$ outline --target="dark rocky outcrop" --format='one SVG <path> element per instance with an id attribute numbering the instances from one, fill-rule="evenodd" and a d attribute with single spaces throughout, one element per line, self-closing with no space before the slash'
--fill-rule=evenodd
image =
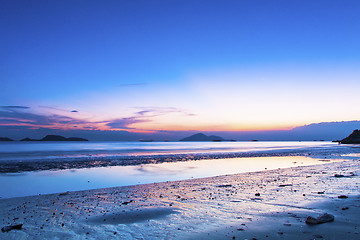
<path id="1" fill-rule="evenodd" d="M 340 143 L 345 144 L 360 144 L 360 130 L 354 130 L 349 136 L 341 140 Z"/>
<path id="2" fill-rule="evenodd" d="M 15 140 L 5 137 L 0 137 L 0 141 L 13 141 Z"/>
<path id="3" fill-rule="evenodd" d="M 224 141 L 224 139 L 218 136 L 213 136 L 215 135 L 208 136 L 202 133 L 198 133 L 193 135 L 192 136 L 181 139 L 180 141 Z"/>

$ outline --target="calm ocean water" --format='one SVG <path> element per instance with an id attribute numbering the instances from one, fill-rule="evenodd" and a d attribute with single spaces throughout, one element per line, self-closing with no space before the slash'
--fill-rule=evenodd
<path id="1" fill-rule="evenodd" d="M 336 143 L 326 142 L 9 142 L 5 143 L 0 143 L 0 161 L 38 161 L 67 160 L 67 161 L 94 158 L 105 159 L 113 159 L 131 156 L 186 154 L 202 153 L 207 154 L 211 153 L 250 152 L 292 151 L 322 148 L 326 149 L 335 147 L 340 148 Z"/>
<path id="2" fill-rule="evenodd" d="M 360 152 L 359 147 L 328 142 L 9 142 L 0 144 L 0 197 L 12 197 L 80 190 L 147 183 L 222 175 L 296 166 L 318 164 L 325 159 L 356 158 Z"/>

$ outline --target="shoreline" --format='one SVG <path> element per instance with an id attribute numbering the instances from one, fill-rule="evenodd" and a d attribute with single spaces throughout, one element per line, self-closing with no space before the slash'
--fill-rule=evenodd
<path id="1" fill-rule="evenodd" d="M 360 183 L 359 178 L 360 160 L 348 160 L 342 162 L 324 163 L 324 164 L 237 174 L 187 180 L 90 190 L 57 194 L 4 199 L 0 199 L 0 227 L 16 224 L 23 224 L 23 229 L 0 233 L 0 239 L 52 239 L 56 238 L 79 239 L 132 239 L 136 238 L 145 239 L 167 238 L 172 239 L 243 239 L 300 239 L 314 239 L 322 237 L 326 239 L 358 239 L 360 235 L 359 217 L 360 213 Z M 304 224 L 307 216 L 315 217 L 326 212 L 335 215 L 335 222 L 311 226 Z M 348 199 L 338 199 L 338 195 L 348 195 Z M 346 177 L 333 177 L 339 173 Z M 337 229 L 334 233 L 331 229 Z M 347 207 L 350 209 L 340 210 Z"/>

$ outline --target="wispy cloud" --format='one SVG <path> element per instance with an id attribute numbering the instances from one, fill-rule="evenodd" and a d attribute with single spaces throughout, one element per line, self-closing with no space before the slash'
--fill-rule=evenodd
<path id="1" fill-rule="evenodd" d="M 60 129 L 71 129 L 116 130 L 155 131 L 154 129 L 147 129 L 142 125 L 137 125 L 137 124 L 154 122 L 158 120 L 157 117 L 172 114 L 179 114 L 185 116 L 195 116 L 193 114 L 181 109 L 170 107 L 140 107 L 136 108 L 132 115 L 121 118 L 109 119 L 105 119 L 101 121 L 93 121 L 91 117 L 83 118 L 85 117 L 77 114 L 73 115 L 73 113 L 78 113 L 78 110 L 67 110 L 55 107 L 39 106 L 41 108 L 52 110 L 50 113 L 46 109 L 44 113 L 40 112 L 40 113 L 29 110 L 29 107 L 21 106 L 0 106 L 0 126 L 14 127 L 18 126 L 27 127 L 35 129 L 43 128 Z"/>
<path id="2" fill-rule="evenodd" d="M 155 118 L 161 116 L 174 113 L 179 113 L 183 115 L 190 116 L 195 116 L 195 114 L 189 113 L 184 110 L 172 107 L 139 107 L 135 108 L 137 111 L 132 116 L 123 118 L 115 119 L 112 120 L 105 125 L 109 127 L 112 129 L 132 129 L 152 131 L 149 129 L 143 129 L 137 128 L 133 125 L 141 123 L 152 122 L 153 122 Z"/>
<path id="3" fill-rule="evenodd" d="M 39 106 L 37 107 L 47 109 L 63 112 L 65 113 L 70 112 L 78 112 L 78 110 L 72 109 L 74 110 L 70 110 L 57 107 L 47 106 Z"/>
<path id="4" fill-rule="evenodd" d="M 179 113 L 188 116 L 196 116 L 196 114 L 190 113 L 187 111 L 179 108 L 171 107 L 138 107 L 134 109 L 136 109 L 142 110 L 137 112 L 134 114 L 141 115 L 145 115 L 153 117 L 158 116 L 174 113 Z"/>
<path id="5" fill-rule="evenodd" d="M 138 123 L 148 122 L 152 121 L 148 119 L 140 119 L 137 117 L 131 117 L 127 118 L 115 119 L 105 125 L 109 126 L 112 129 L 135 129 L 134 127 L 130 127 L 130 125 Z"/>
<path id="6" fill-rule="evenodd" d="M 96 123 L 80 119 L 78 119 L 62 115 L 56 114 L 44 115 L 46 114 L 38 114 L 30 112 L 24 110 L 28 109 L 28 107 L 18 106 L 2 106 L 0 110 L 0 125 L 5 126 L 26 126 L 36 128 L 44 127 L 59 128 L 69 128 L 74 127 L 79 125 L 81 126 L 90 125 L 94 126 Z"/>
<path id="7" fill-rule="evenodd" d="M 28 109 L 31 107 L 23 106 L 0 106 L 0 108 L 5 109 Z"/>

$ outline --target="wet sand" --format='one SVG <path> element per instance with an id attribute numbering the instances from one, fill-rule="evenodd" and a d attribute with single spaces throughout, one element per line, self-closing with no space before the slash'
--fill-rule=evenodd
<path id="1" fill-rule="evenodd" d="M 360 239 L 360 183 L 359 179 L 360 159 L 350 161 L 327 163 L 320 165 L 282 169 L 198 179 L 103 189 L 28 197 L 5 199 L 0 199 L 0 227 L 18 224 L 23 224 L 23 229 L 0 233 L 0 239 Z M 316 225 L 308 225 L 304 222 L 308 216 L 316 217 L 326 212 L 335 216 L 335 221 Z M 337 198 L 344 194 L 349 198 Z M 344 177 L 334 177 L 339 173 Z"/>

